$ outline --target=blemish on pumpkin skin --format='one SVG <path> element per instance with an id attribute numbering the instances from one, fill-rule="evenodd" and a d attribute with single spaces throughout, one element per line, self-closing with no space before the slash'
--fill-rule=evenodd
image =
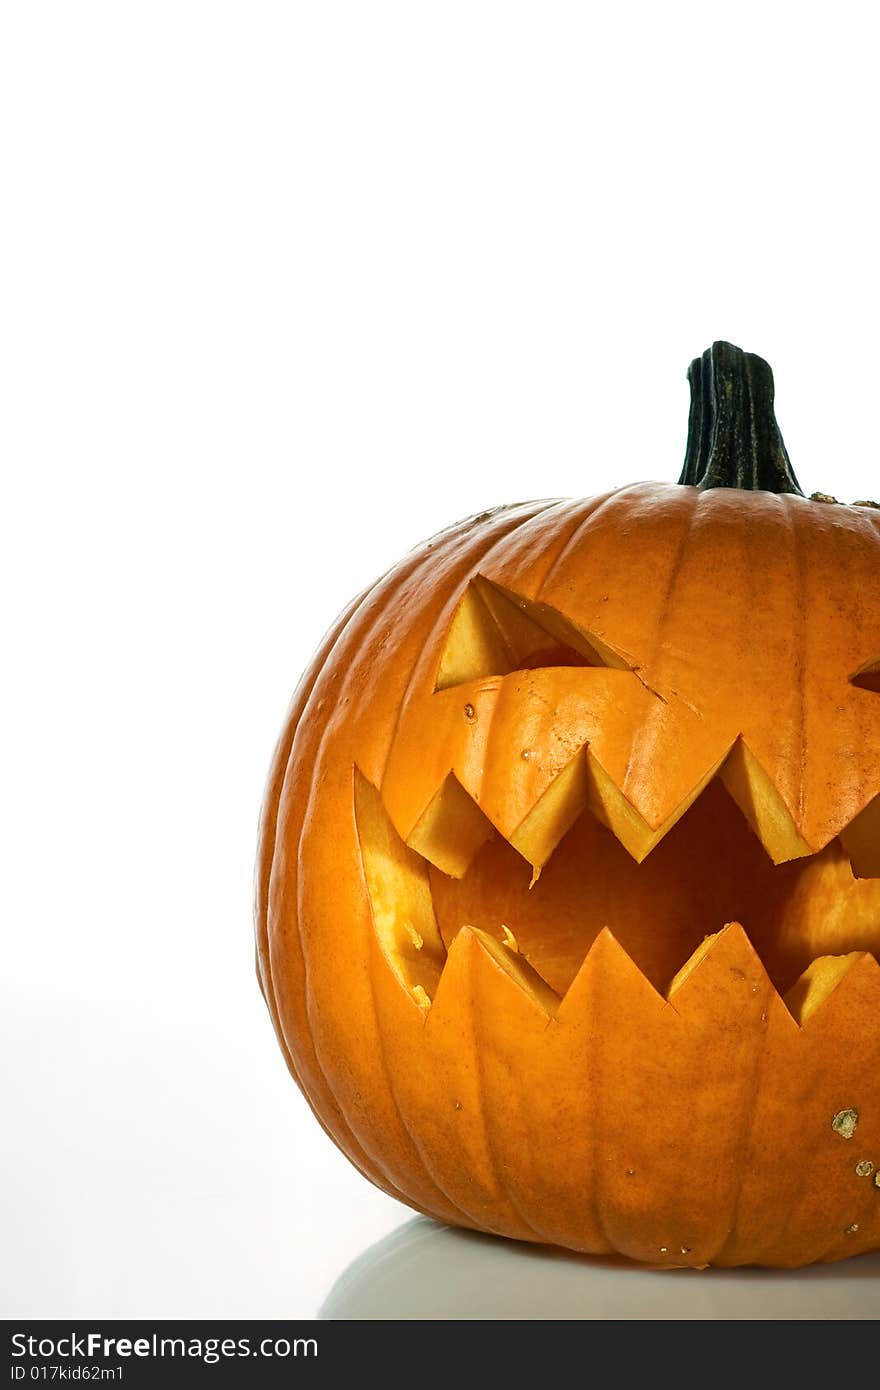
<path id="1" fill-rule="evenodd" d="M 462 1111 L 462 1103 L 456 1099 L 453 1106 L 454 1110 L 458 1111 Z"/>
<path id="2" fill-rule="evenodd" d="M 832 1130 L 846 1140 L 851 1140 L 857 1127 L 859 1117 L 857 1111 L 853 1108 L 848 1108 L 837 1112 L 832 1119 L 831 1124 Z"/>
<path id="3" fill-rule="evenodd" d="M 859 1232 L 859 1224 L 855 1222 L 846 1228 L 844 1234 L 849 1235 L 853 1235 Z"/>
<path id="4" fill-rule="evenodd" d="M 874 1185 L 878 1188 L 880 1188 L 880 1169 L 874 1174 Z"/>
<path id="5" fill-rule="evenodd" d="M 475 707 L 472 703 L 469 702 L 464 705 L 464 713 L 466 720 L 470 723 L 475 723 L 477 718 Z"/>
<path id="6" fill-rule="evenodd" d="M 855 1171 L 858 1177 L 868 1177 L 874 1172 L 874 1163 L 868 1159 L 862 1159 L 855 1166 Z"/>
<path id="7" fill-rule="evenodd" d="M 647 691 L 661 701 L 664 705 L 668 705 L 669 701 L 661 692 L 651 685 L 642 673 L 642 668 L 633 664 L 630 668 L 632 673 Z"/>

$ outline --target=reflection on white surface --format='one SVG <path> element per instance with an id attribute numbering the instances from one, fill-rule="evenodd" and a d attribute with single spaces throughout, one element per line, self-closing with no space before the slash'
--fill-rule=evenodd
<path id="1" fill-rule="evenodd" d="M 337 1280 L 318 1315 L 324 1320 L 431 1319 L 551 1319 L 555 1320 L 648 1319 L 873 1319 L 880 1316 L 880 1254 L 792 1271 L 756 1270 L 654 1270 L 611 1259 L 583 1258 L 564 1252 L 443 1227 L 420 1217 L 399 1228 L 360 1255 Z"/>

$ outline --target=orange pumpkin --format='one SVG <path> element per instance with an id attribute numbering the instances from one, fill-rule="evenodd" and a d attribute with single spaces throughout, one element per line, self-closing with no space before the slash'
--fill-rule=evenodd
<path id="1" fill-rule="evenodd" d="M 259 978 L 290 1068 L 325 1129 L 366 1177 L 412 1207 L 451 1224 L 663 1265 L 797 1265 L 880 1248 L 880 524 L 879 511 L 802 496 L 775 422 L 770 368 L 724 343 L 693 363 L 690 438 L 681 483 L 638 483 L 586 501 L 521 504 L 475 517 L 431 539 L 353 604 L 329 635 L 297 691 L 275 758 L 262 817 L 256 908 Z"/>

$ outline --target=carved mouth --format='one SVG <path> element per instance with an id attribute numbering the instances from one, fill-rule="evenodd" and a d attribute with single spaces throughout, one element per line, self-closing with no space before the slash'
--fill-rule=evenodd
<path id="1" fill-rule="evenodd" d="M 658 992 L 670 999 L 730 922 L 740 923 L 796 1022 L 802 1024 L 867 952 L 880 958 L 880 880 L 875 837 L 855 821 L 818 853 L 792 842 L 793 825 L 780 814 L 780 800 L 743 749 L 698 788 L 682 813 L 660 831 L 640 827 L 614 786 L 602 788 L 584 755 L 574 759 L 509 837 L 493 826 L 454 777 L 448 777 L 405 841 L 395 829 L 380 792 L 355 768 L 355 814 L 374 925 L 382 952 L 402 985 L 426 1012 L 431 1008 L 449 953 L 475 942 L 550 1017 L 556 1012 L 598 939 L 609 932 Z M 776 863 L 766 847 L 767 838 L 794 851 L 791 858 Z"/>

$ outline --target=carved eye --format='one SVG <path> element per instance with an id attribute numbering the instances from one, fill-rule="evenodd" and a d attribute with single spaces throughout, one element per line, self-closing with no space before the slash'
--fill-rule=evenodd
<path id="1" fill-rule="evenodd" d="M 867 662 L 850 677 L 850 682 L 855 686 L 880 693 L 880 657 L 876 657 Z"/>
<path id="2" fill-rule="evenodd" d="M 435 690 L 439 691 L 468 682 L 493 676 L 503 676 L 517 670 L 566 666 L 571 667 L 598 666 L 629 669 L 628 664 L 599 638 L 583 631 L 551 606 L 522 597 L 478 575 L 470 584 L 459 603 L 448 632 L 441 657 Z"/>

